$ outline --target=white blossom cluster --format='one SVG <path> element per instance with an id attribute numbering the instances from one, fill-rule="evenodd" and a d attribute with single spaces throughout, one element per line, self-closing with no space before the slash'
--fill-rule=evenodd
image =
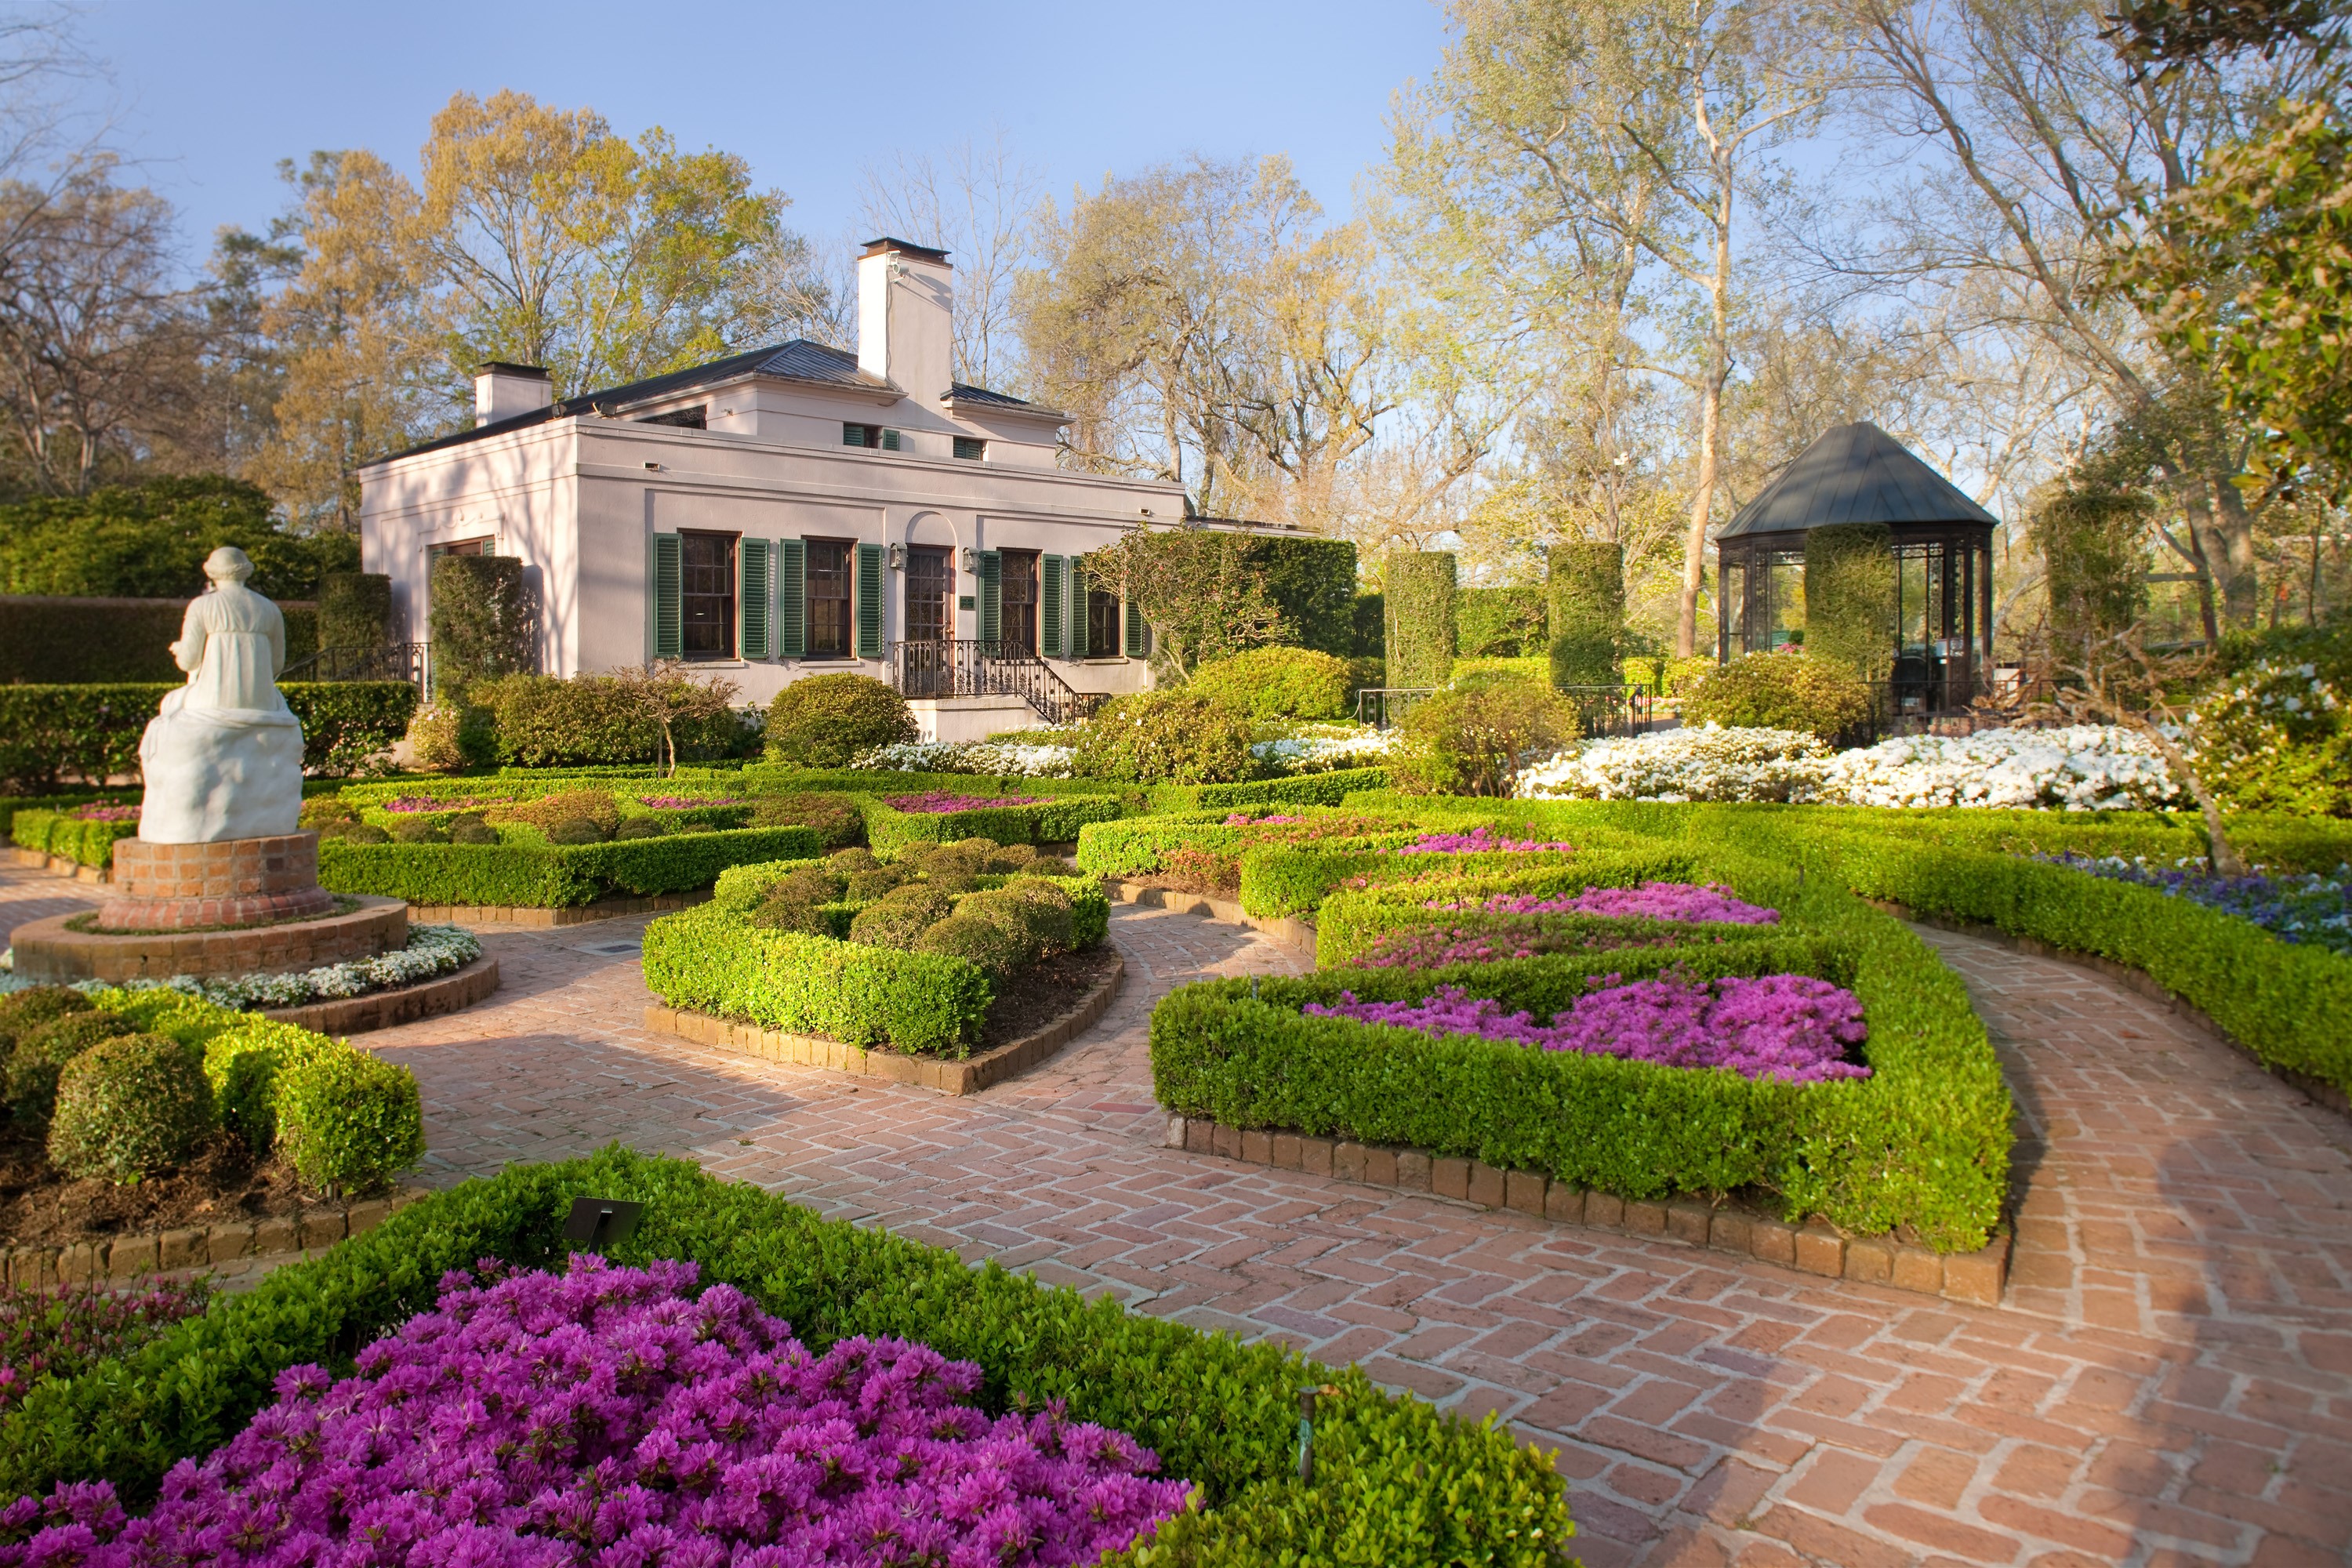
<path id="1" fill-rule="evenodd" d="M 1070 778 L 1073 747 L 1053 744 L 1029 744 L 992 740 L 960 742 L 902 742 L 869 749 L 852 757 L 850 767 L 857 770 L 977 774 L 1048 778 Z"/>
<path id="2" fill-rule="evenodd" d="M 179 974 L 165 979 L 142 978 L 121 983 L 126 990 L 171 989 L 235 1010 L 298 1006 L 316 1001 L 348 998 L 415 984 L 464 967 L 480 955 L 481 944 L 473 934 L 456 925 L 413 925 L 404 948 L 370 958 L 325 965 L 305 972 L 271 974 L 257 973 L 226 978 Z M 0 993 L 27 987 L 34 983 L 9 973 L 0 973 Z M 112 982 L 84 981 L 75 988 L 89 992 L 110 988 Z"/>
<path id="3" fill-rule="evenodd" d="M 1802 801 L 1811 798 L 1832 755 L 1830 748 L 1809 733 L 1767 729 L 1727 729 L 1711 722 L 1701 728 L 1671 730 L 1640 736 L 1591 740 L 1569 748 L 1519 774 L 1518 791 L 1525 796 L 1676 802 Z"/>
<path id="4" fill-rule="evenodd" d="M 1253 742 L 1250 752 L 1262 763 L 1291 773 L 1323 772 L 1336 769 L 1379 765 L 1393 752 L 1399 742 L 1395 731 L 1383 731 L 1368 725 L 1340 722 L 1298 723 L 1283 735 Z"/>

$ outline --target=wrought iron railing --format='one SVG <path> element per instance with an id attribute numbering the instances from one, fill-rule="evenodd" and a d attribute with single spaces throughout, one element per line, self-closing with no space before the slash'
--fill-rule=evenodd
<path id="1" fill-rule="evenodd" d="M 1356 692 L 1356 721 L 1382 729 L 1392 727 L 1412 705 L 1434 693 L 1434 688 L 1363 688 Z"/>
<path id="2" fill-rule="evenodd" d="M 373 647 L 326 647 L 288 665 L 278 673 L 278 680 L 310 681 L 402 680 L 423 687 L 426 679 L 429 645 L 420 642 L 391 643 Z"/>
<path id="3" fill-rule="evenodd" d="M 1052 725 L 1074 723 L 1089 716 L 1106 699 L 1105 694 L 1082 692 L 1069 686 L 1034 650 L 1022 644 L 1004 639 L 929 639 L 889 644 L 888 661 L 893 687 L 908 699 L 978 696 L 1020 697 Z"/>
<path id="4" fill-rule="evenodd" d="M 1663 699 L 1646 686 L 1580 685 L 1559 689 L 1559 695 L 1576 709 L 1580 734 L 1587 737 L 1642 733 L 1658 724 Z M 1357 692 L 1356 713 L 1357 721 L 1383 730 L 1395 724 L 1412 706 L 1434 693 L 1434 688 L 1366 688 Z"/>

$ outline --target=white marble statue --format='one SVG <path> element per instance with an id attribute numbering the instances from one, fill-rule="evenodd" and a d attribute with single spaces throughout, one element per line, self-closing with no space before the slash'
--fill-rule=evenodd
<path id="1" fill-rule="evenodd" d="M 187 684 L 165 696 L 139 748 L 145 784 L 139 838 L 159 843 L 197 843 L 290 834 L 299 830 L 303 748 L 301 729 L 274 683 L 285 661 L 285 623 L 276 605 L 246 585 L 254 567 L 243 551 L 224 545 L 204 563 L 211 588 L 187 606 L 181 639 L 171 647 L 179 667 L 190 673 Z"/>

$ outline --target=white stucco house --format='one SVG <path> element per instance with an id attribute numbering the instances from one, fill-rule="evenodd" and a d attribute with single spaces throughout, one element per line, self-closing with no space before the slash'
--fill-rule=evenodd
<path id="1" fill-rule="evenodd" d="M 885 237 L 869 243 L 858 263 L 858 353 L 798 340 L 557 403 L 544 369 L 489 363 L 477 376 L 477 426 L 362 469 L 362 568 L 388 574 L 405 638 L 426 640 L 429 563 L 445 552 L 518 557 L 537 598 L 540 669 L 566 677 L 677 656 L 722 672 L 756 703 L 803 676 L 848 669 L 892 681 L 910 697 L 928 738 L 960 740 L 1061 717 L 1070 693 L 1117 693 L 1147 685 L 1148 630 L 1115 595 L 1087 585 L 1074 563 L 1130 528 L 1181 519 L 1185 498 L 1176 485 L 1068 472 L 1055 466 L 1062 414 L 951 379 L 952 273 L 945 252 Z"/>

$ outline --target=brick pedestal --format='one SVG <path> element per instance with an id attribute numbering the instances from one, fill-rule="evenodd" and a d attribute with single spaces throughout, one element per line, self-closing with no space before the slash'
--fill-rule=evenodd
<path id="1" fill-rule="evenodd" d="M 191 974 L 202 977 L 298 972 L 334 963 L 364 958 L 404 947 L 408 934 L 406 904 L 401 900 L 364 897 L 352 900 L 354 908 L 311 920 L 291 921 L 233 930 L 123 934 L 70 929 L 75 917 L 55 916 L 18 925 L 12 933 L 16 973 L 24 978 L 54 984 L 92 979 L 109 982 Z"/>
<path id="2" fill-rule="evenodd" d="M 178 931 L 310 919 L 334 913 L 335 897 L 317 885 L 317 833 L 304 833 L 194 844 L 158 844 L 134 838 L 119 840 L 114 847 L 112 892 L 98 912 L 96 931 L 110 932 Z"/>

